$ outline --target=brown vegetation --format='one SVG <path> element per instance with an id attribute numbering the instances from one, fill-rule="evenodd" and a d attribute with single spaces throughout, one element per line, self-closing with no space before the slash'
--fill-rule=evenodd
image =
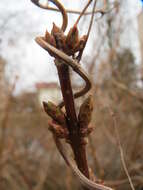
<path id="1" fill-rule="evenodd" d="M 143 91 L 141 82 L 139 76 L 140 71 L 135 61 L 133 53 L 128 49 L 120 48 L 119 42 L 120 38 L 120 22 L 115 36 L 113 35 L 112 26 L 115 17 L 118 13 L 118 8 L 110 19 L 107 15 L 107 31 L 103 40 L 108 40 L 109 50 L 105 52 L 106 56 L 102 56 L 102 42 L 97 48 L 92 60 L 88 63 L 87 68 L 92 79 L 93 88 L 92 93 L 94 101 L 94 107 L 91 124 L 94 128 L 93 133 L 88 137 L 89 142 L 87 148 L 87 158 L 89 165 L 90 178 L 102 184 L 103 180 L 105 185 L 110 186 L 117 190 L 128 190 L 132 189 L 143 190 L 143 116 Z M 37 93 L 27 93 L 13 98 L 14 85 L 12 88 L 7 88 L 4 74 L 4 61 L 0 58 L 0 67 L 3 67 L 0 71 L 0 86 L 1 90 L 0 97 L 1 100 L 0 109 L 0 190 L 17 190 L 21 189 L 26 190 L 54 190 L 58 189 L 65 190 L 79 189 L 80 187 L 76 179 L 71 171 L 65 164 L 65 163 L 58 153 L 51 134 L 48 129 L 48 122 L 50 119 L 40 106 Z M 65 148 L 71 153 L 69 144 Z M 99 66 L 95 65 L 96 62 L 100 62 Z"/>

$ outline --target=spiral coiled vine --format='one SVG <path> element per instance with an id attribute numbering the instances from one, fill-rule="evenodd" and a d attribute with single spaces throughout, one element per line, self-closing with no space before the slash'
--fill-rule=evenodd
<path id="1" fill-rule="evenodd" d="M 81 14 L 75 24 L 70 30 L 66 36 L 64 33 L 68 25 L 67 13 L 65 9 L 61 3 L 57 0 L 48 0 L 56 5 L 59 10 L 62 14 L 63 18 L 63 22 L 61 28 L 57 27 L 54 23 L 50 34 L 47 30 L 44 37 L 37 37 L 36 42 L 52 56 L 56 59 L 54 61 L 57 67 L 60 82 L 64 101 L 57 106 L 53 103 L 49 102 L 45 102 L 43 103 L 46 113 L 54 120 L 49 122 L 49 129 L 52 131 L 56 146 L 67 164 L 78 178 L 83 185 L 84 190 L 91 189 L 111 190 L 111 188 L 105 186 L 94 182 L 88 179 L 89 175 L 88 167 L 86 158 L 85 147 L 86 143 L 85 138 L 87 136 L 93 131 L 89 124 L 91 119 L 92 109 L 93 111 L 92 97 L 91 95 L 84 101 L 80 108 L 79 114 L 77 119 L 74 104 L 74 99 L 84 95 L 90 90 L 92 86 L 88 75 L 81 67 L 78 62 L 80 59 L 88 38 L 89 33 L 88 31 L 88 35 L 85 35 L 80 38 L 78 37 L 78 33 L 77 24 L 81 16 Z M 69 70 L 68 70 L 70 66 L 85 82 L 83 89 L 73 95 L 70 81 Z M 77 168 L 72 159 L 68 157 L 66 152 L 59 138 L 64 138 L 71 146 L 73 150 L 75 158 L 78 168 Z M 48 4 L 44 5 L 40 4 L 39 0 L 31 0 L 34 4 L 42 8 L 47 9 L 49 8 Z M 82 15 L 93 0 L 89 0 L 86 6 L 81 13 Z M 95 0 L 93 9 L 92 14 L 92 22 L 96 3 L 96 0 Z M 66 112 L 63 112 L 61 109 L 64 105 Z M 91 21 L 90 26 L 91 28 L 92 23 Z M 77 57 L 74 55 L 78 53 Z"/>

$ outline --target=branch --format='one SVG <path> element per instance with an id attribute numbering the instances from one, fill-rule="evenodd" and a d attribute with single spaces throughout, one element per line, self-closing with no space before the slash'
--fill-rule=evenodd
<path id="1" fill-rule="evenodd" d="M 123 168 L 126 174 L 132 190 L 135 190 L 133 183 L 128 171 L 125 161 L 123 150 L 121 143 L 119 134 L 117 126 L 117 122 L 115 114 L 112 112 L 112 109 L 111 111 L 109 107 L 109 110 L 111 115 L 113 119 L 115 132 L 117 140 L 118 148 L 119 146 L 120 156 Z"/>

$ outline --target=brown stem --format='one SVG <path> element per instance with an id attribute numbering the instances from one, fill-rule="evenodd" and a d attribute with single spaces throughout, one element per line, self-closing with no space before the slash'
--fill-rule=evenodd
<path id="1" fill-rule="evenodd" d="M 82 140 L 79 134 L 79 127 L 75 109 L 74 102 L 73 92 L 72 90 L 70 77 L 69 72 L 69 68 L 67 65 L 58 62 L 56 64 L 61 87 L 63 97 L 65 106 L 65 108 L 68 120 L 67 122 L 70 135 L 71 146 L 74 154 L 77 165 L 80 170 L 85 176 L 89 178 L 89 174 L 86 156 L 86 151 L 85 144 L 82 143 Z"/>

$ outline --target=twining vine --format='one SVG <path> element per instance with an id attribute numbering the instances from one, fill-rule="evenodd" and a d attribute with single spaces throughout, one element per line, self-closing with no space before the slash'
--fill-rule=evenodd
<path id="1" fill-rule="evenodd" d="M 86 137 L 91 133 L 93 129 L 89 124 L 90 123 L 93 109 L 92 95 L 89 92 L 89 96 L 85 99 L 80 107 L 79 113 L 77 117 L 74 103 L 74 99 L 83 96 L 90 91 L 92 85 L 90 79 L 88 75 L 82 68 L 79 64 L 84 49 L 89 35 L 93 20 L 97 0 L 89 0 L 83 10 L 80 14 L 75 24 L 69 31 L 66 36 L 64 33 L 67 27 L 68 21 L 67 12 L 63 5 L 57 0 L 48 0 L 55 5 L 61 13 L 63 18 L 63 22 L 61 28 L 60 28 L 54 24 L 50 34 L 47 30 L 44 37 L 37 37 L 36 42 L 52 56 L 56 59 L 54 61 L 58 71 L 58 75 L 61 87 L 63 98 L 63 100 L 58 106 L 51 102 L 43 102 L 43 105 L 46 112 L 52 119 L 49 123 L 49 128 L 53 135 L 53 138 L 57 147 L 57 148 L 64 159 L 66 163 L 77 177 L 83 186 L 82 187 L 86 190 L 91 189 L 112 190 L 112 188 L 103 185 L 92 181 L 90 179 L 87 161 L 86 156 Z M 78 22 L 81 17 L 85 12 L 88 7 L 93 1 L 93 6 L 91 20 L 89 27 L 88 33 L 80 38 L 79 38 L 77 26 Z M 69 66 L 85 81 L 85 85 L 82 90 L 74 94 L 72 89 L 69 71 Z M 74 157 L 76 164 L 74 162 L 71 158 L 69 158 L 63 145 L 60 139 L 64 138 L 66 142 L 70 144 L 73 151 Z M 49 9 L 48 3 L 45 5 L 40 4 L 39 0 L 30 0 L 37 6 L 45 9 Z M 65 105 L 65 112 L 61 109 Z M 102 10 L 101 14 L 107 12 Z"/>

